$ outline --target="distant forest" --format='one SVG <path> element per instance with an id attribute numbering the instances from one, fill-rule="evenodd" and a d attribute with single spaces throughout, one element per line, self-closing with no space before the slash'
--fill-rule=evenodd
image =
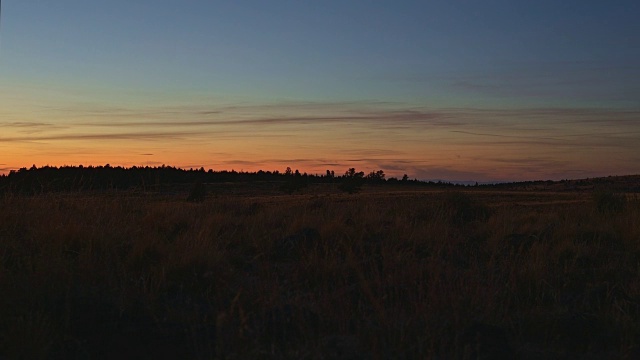
<path id="1" fill-rule="evenodd" d="M 486 187 L 507 189 L 538 188 L 542 187 L 569 190 L 578 190 L 606 184 L 632 191 L 640 191 L 640 177 L 636 176 L 610 177 L 578 180 L 544 181 L 534 181 L 488 184 L 457 184 L 441 181 L 422 181 L 409 178 L 406 174 L 401 178 L 387 177 L 383 170 L 372 171 L 367 174 L 350 167 L 343 175 L 328 169 L 325 174 L 308 174 L 287 168 L 283 173 L 277 170 L 250 172 L 227 170 L 183 169 L 170 166 L 148 167 L 150 166 L 113 167 L 108 164 L 103 166 L 67 166 L 57 167 L 51 166 L 24 168 L 13 170 L 8 174 L 0 176 L 0 193 L 33 194 L 60 192 L 127 190 L 150 192 L 161 192 L 179 187 L 201 184 L 230 183 L 270 183 L 279 185 L 280 190 L 287 193 L 294 193 L 314 184 L 335 184 L 341 190 L 351 193 L 358 192 L 364 184 L 434 187 Z"/>
<path id="2" fill-rule="evenodd" d="M 368 174 L 351 168 L 341 175 L 336 175 L 334 171 L 327 170 L 325 174 L 308 174 L 287 168 L 284 172 L 276 171 L 239 172 L 234 170 L 229 171 L 225 170 L 219 171 L 200 169 L 183 169 L 165 165 L 157 167 L 142 166 L 124 167 L 113 167 L 108 164 L 103 166 L 69 166 L 55 167 L 51 166 L 24 168 L 13 170 L 8 174 L 0 176 L 0 193 L 5 192 L 29 194 L 76 191 L 125 190 L 160 191 L 184 185 L 222 183 L 242 183 L 263 182 L 280 183 L 282 191 L 291 193 L 306 187 L 311 184 L 336 183 L 346 192 L 357 192 L 361 185 L 391 183 L 412 185 L 461 186 L 442 182 L 425 182 L 409 179 L 406 174 L 400 179 L 393 177 L 387 178 L 383 170 L 373 171 Z"/>

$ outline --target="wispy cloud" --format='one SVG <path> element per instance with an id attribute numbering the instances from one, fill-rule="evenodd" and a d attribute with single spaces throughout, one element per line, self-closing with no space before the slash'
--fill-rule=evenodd
<path id="1" fill-rule="evenodd" d="M 392 103 L 365 102 L 343 103 L 302 103 L 277 104 L 195 105 L 103 108 L 86 106 L 61 110 L 50 118 L 43 113 L 43 121 L 1 123 L 0 143 L 15 144 L 27 149 L 23 158 L 29 158 L 28 154 L 59 154 L 61 161 L 71 156 L 77 159 L 87 159 L 93 153 L 103 159 L 112 156 L 131 163 L 138 161 L 149 164 L 152 155 L 155 162 L 181 166 L 247 169 L 290 166 L 308 172 L 323 172 L 328 168 L 339 171 L 355 166 L 364 170 L 382 169 L 398 177 L 404 173 L 420 178 L 488 181 L 517 179 L 587 173 L 584 169 L 633 172 L 631 163 L 640 151 L 640 109 L 572 107 L 482 108 L 440 108 Z M 615 158 L 621 169 L 617 170 L 608 164 L 606 158 Z M 39 129 L 27 134 L 24 129 Z"/>
<path id="2" fill-rule="evenodd" d="M 5 132 L 10 131 L 23 134 L 35 134 L 47 132 L 68 128 L 68 126 L 58 124 L 50 123 L 38 122 L 19 121 L 15 122 L 0 122 L 0 128 L 4 128 Z"/>
<path id="3" fill-rule="evenodd" d="M 54 125 L 52 124 L 47 123 L 27 122 L 0 122 L 0 126 L 5 127 L 27 128 L 36 127 L 54 127 Z"/>
<path id="4" fill-rule="evenodd" d="M 159 141 L 174 140 L 195 141 L 207 136 L 214 134 L 216 140 L 227 139 L 248 139 L 256 137 L 265 138 L 283 138 L 291 136 L 285 134 L 281 135 L 275 134 L 253 134 L 247 133 L 243 134 L 237 133 L 226 133 L 222 132 L 216 133 L 204 133 L 200 131 L 183 131 L 177 132 L 173 131 L 171 132 L 140 132 L 118 133 L 82 133 L 60 134 L 37 136 L 8 136 L 0 137 L 0 142 L 31 142 L 54 141 L 90 141 L 94 140 L 105 141 L 114 141 L 118 140 L 135 141 Z"/>
<path id="5" fill-rule="evenodd" d="M 35 141 L 55 141 L 78 140 L 133 140 L 150 141 L 172 139 L 184 139 L 190 136 L 198 135 L 198 132 L 185 132 L 177 133 L 173 132 L 169 133 L 155 132 L 136 132 L 134 133 L 121 133 L 99 134 L 91 134 L 87 133 L 79 134 L 60 134 L 40 136 L 24 136 L 0 137 L 0 142 L 12 142 Z"/>
<path id="6" fill-rule="evenodd" d="M 164 120 L 152 119 L 144 121 L 139 120 L 135 121 L 83 122 L 74 122 L 78 126 L 107 127 L 116 127 L 120 128 L 129 127 L 204 127 L 238 125 L 296 125 L 319 124 L 377 123 L 389 127 L 405 127 L 413 125 L 434 126 L 455 126 L 460 124 L 449 119 L 445 114 L 416 111 L 384 111 L 376 113 L 348 114 L 329 116 L 317 116 L 313 115 L 301 116 L 286 115 L 275 117 L 261 117 L 229 119 L 237 116 L 230 114 L 219 119 L 199 120 L 178 120 L 174 119 Z"/>
<path id="7" fill-rule="evenodd" d="M 640 86 L 637 81 L 640 77 L 640 65 L 627 63 L 605 64 L 594 62 L 541 62 L 528 64 L 507 65 L 491 70 L 487 70 L 482 74 L 475 74 L 457 75 L 444 79 L 453 90 L 480 94 L 495 98 L 538 98 L 546 101 L 565 100 L 584 102 L 594 101 L 603 102 L 621 102 L 632 103 L 637 106 L 640 95 Z"/>

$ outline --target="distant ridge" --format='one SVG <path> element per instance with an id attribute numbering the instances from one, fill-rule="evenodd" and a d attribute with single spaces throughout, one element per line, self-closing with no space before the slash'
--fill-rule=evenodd
<path id="1" fill-rule="evenodd" d="M 602 188 L 628 192 L 640 192 L 640 174 L 636 175 L 623 175 L 602 177 L 575 179 L 568 179 L 555 181 L 549 180 L 523 181 L 519 182 L 497 183 L 489 186 L 506 189 L 541 189 L 557 191 L 584 190 L 590 190 Z"/>

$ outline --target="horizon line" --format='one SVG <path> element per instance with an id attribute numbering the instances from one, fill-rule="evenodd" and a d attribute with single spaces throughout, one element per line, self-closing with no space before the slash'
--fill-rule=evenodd
<path id="1" fill-rule="evenodd" d="M 201 171 L 218 173 L 227 172 L 232 172 L 248 174 L 257 174 L 259 171 L 280 174 L 286 174 L 286 169 L 282 171 L 278 169 L 270 170 L 261 169 L 252 171 L 242 169 L 238 170 L 233 168 L 229 169 L 220 169 L 206 168 L 203 166 L 187 166 L 183 167 L 164 164 L 160 165 L 132 165 L 128 166 L 122 165 L 112 165 L 108 163 L 97 165 L 86 165 L 82 164 L 72 165 L 43 165 L 38 167 L 34 163 L 31 167 L 9 168 L 4 168 L 0 167 L 0 177 L 8 176 L 10 173 L 19 171 L 23 169 L 30 170 L 36 169 L 51 168 L 59 169 L 64 168 L 121 168 L 125 170 L 130 170 L 134 168 L 148 168 L 152 169 L 169 168 L 184 171 Z M 640 176 L 640 174 L 625 174 L 623 175 L 610 175 L 580 178 L 568 178 L 556 180 L 552 179 L 507 180 L 484 181 L 470 180 L 456 180 L 437 178 L 427 178 L 419 179 L 415 177 L 409 177 L 409 181 L 427 182 L 439 182 L 459 185 L 461 184 L 466 185 L 476 183 L 480 185 L 505 184 L 512 184 L 532 182 L 548 182 L 575 181 L 597 179 L 616 177 L 627 177 Z M 297 171 L 301 174 L 316 176 L 324 176 L 323 173 L 301 171 L 290 166 L 288 166 L 293 172 Z M 385 169 L 378 169 L 365 171 L 359 170 L 367 175 L 372 172 L 381 170 L 386 173 Z M 336 177 L 345 175 L 330 169 L 325 170 L 334 172 Z M 386 180 L 393 178 L 399 179 L 397 176 L 389 176 Z"/>

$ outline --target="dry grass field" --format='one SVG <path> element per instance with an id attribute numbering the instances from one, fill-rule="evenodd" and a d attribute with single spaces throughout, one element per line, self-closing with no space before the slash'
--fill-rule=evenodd
<path id="1" fill-rule="evenodd" d="M 635 196 L 585 192 L 513 191 L 467 188 L 460 190 L 415 189 L 392 191 L 367 186 L 362 193 L 351 195 L 328 191 L 303 195 L 216 194 L 214 189 L 203 203 L 186 202 L 183 195 L 162 196 L 128 193 L 28 195 L 0 197 L 0 359 L 118 359 L 125 358 L 228 359 L 269 358 L 344 359 L 429 358 L 444 359 L 510 358 L 533 359 L 574 358 L 640 358 L 640 201 Z"/>

